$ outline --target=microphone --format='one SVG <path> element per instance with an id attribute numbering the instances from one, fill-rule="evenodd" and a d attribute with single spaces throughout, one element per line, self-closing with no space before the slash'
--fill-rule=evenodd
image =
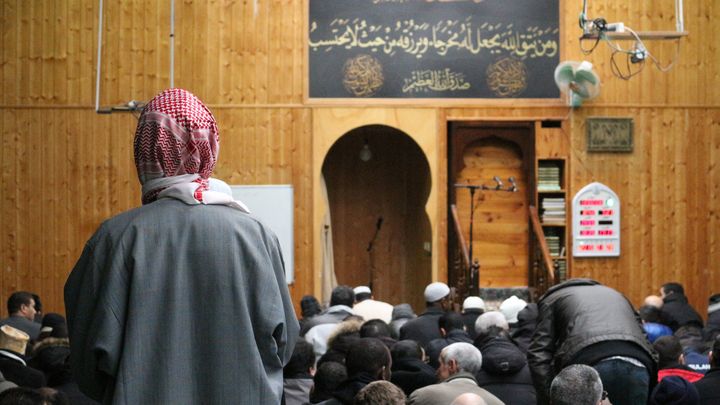
<path id="1" fill-rule="evenodd" d="M 502 188 L 503 184 L 501 180 L 498 176 L 494 176 L 493 179 L 497 184 L 496 188 L 494 189 L 499 190 Z"/>
<path id="2" fill-rule="evenodd" d="M 512 176 L 508 178 L 508 180 L 511 184 L 511 187 L 509 191 L 513 192 L 517 192 L 517 186 L 515 180 L 516 179 Z"/>
<path id="3" fill-rule="evenodd" d="M 384 217 L 380 216 L 377 221 L 376 225 L 376 229 L 379 231 L 383 223 L 383 218 Z"/>

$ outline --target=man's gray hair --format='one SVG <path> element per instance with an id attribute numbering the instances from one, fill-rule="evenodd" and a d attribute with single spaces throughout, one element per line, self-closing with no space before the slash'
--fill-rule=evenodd
<path id="1" fill-rule="evenodd" d="M 603 386 L 599 375 L 595 369 L 589 366 L 580 364 L 575 364 L 565 368 L 553 379 L 550 389 L 550 396 L 552 405 L 596 405 L 601 399 L 603 390 Z"/>
<path id="2" fill-rule="evenodd" d="M 501 312 L 497 311 L 490 311 L 482 314 L 477 318 L 475 324 L 475 328 L 476 334 L 481 335 L 485 334 L 493 327 L 507 331 L 509 330 L 509 325 L 506 318 Z"/>
<path id="3" fill-rule="evenodd" d="M 471 373 L 474 375 L 481 370 L 482 362 L 482 356 L 480 351 L 476 347 L 471 344 L 463 342 L 458 342 L 447 346 L 440 352 L 440 361 L 445 364 L 454 359 L 457 364 L 459 371 L 463 371 Z"/>

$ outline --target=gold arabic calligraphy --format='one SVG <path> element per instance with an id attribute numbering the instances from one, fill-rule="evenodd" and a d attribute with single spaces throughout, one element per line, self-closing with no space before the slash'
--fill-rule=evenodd
<path id="1" fill-rule="evenodd" d="M 343 84 L 346 90 L 357 97 L 369 97 L 373 95 L 383 86 L 384 78 L 382 70 L 382 66 L 378 60 L 369 55 L 359 55 L 346 61 L 343 68 Z"/>
<path id="2" fill-rule="evenodd" d="M 510 97 L 519 95 L 527 88 L 527 69 L 525 65 L 522 61 L 508 57 L 500 59 L 486 68 L 486 75 L 488 87 L 499 97 Z"/>
<path id="3" fill-rule="evenodd" d="M 464 74 L 456 72 L 452 72 L 449 68 L 442 70 L 420 70 L 411 72 L 411 78 L 405 78 L 402 89 L 403 93 L 413 93 L 433 91 L 444 91 L 467 90 L 471 88 L 471 84 L 465 81 Z"/>
<path id="4" fill-rule="evenodd" d="M 401 20 L 391 24 L 373 24 L 364 19 L 357 18 L 352 20 L 336 18 L 323 31 L 328 34 L 320 34 L 317 21 L 311 21 L 309 45 L 311 50 L 330 52 L 335 46 L 347 49 L 361 49 L 393 55 L 400 51 L 421 58 L 430 51 L 442 57 L 451 51 L 465 52 L 475 55 L 485 50 L 493 54 L 507 53 L 518 58 L 554 57 L 559 51 L 557 39 L 558 27 L 541 27 L 533 26 L 522 29 L 516 29 L 513 23 L 502 23 L 492 24 L 485 22 L 476 27 L 471 16 L 462 21 L 456 20 L 444 20 L 436 23 L 418 22 L 413 19 Z"/>

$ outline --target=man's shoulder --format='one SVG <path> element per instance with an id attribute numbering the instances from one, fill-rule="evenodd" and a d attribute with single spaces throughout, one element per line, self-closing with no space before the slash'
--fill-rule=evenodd
<path id="1" fill-rule="evenodd" d="M 266 239 L 262 236 L 273 235 L 268 240 L 275 238 L 272 230 L 255 217 L 233 208 L 222 205 L 189 205 L 175 199 L 162 199 L 121 213 L 104 221 L 94 235 L 93 239 L 100 240 L 105 239 L 114 240 L 146 234 L 148 229 L 160 232 L 176 229 L 180 227 L 192 227 L 196 233 L 204 231 L 216 233 L 228 233 L 220 230 L 231 229 L 246 235 L 257 235 L 259 239 Z"/>
<path id="2" fill-rule="evenodd" d="M 441 383 L 434 384 L 419 388 L 412 392 L 408 398 L 408 404 L 432 404 L 435 399 L 440 395 L 445 392 L 445 388 L 441 387 Z"/>
<path id="3" fill-rule="evenodd" d="M 39 332 L 41 328 L 41 325 L 37 323 L 20 316 L 10 316 L 10 317 L 0 320 L 0 326 L 4 325 L 8 325 L 26 332 L 33 332 L 31 333 Z"/>
<path id="4" fill-rule="evenodd" d="M 314 338 L 319 335 L 321 335 L 326 338 L 326 336 L 334 330 L 338 326 L 339 322 L 325 323 L 318 324 L 310 328 L 305 335 L 306 339 L 310 340 Z"/>
<path id="5" fill-rule="evenodd" d="M 394 307 L 391 304 L 381 301 L 370 299 L 366 299 L 354 305 L 352 309 L 360 308 L 364 308 L 366 307 L 371 308 L 375 308 L 390 309 L 391 312 Z"/>
<path id="6" fill-rule="evenodd" d="M 258 219 L 237 209 L 223 205 L 207 205 L 203 204 L 193 205 L 189 205 L 177 200 L 176 199 L 163 199 L 128 210 L 118 214 L 104 221 L 103 225 L 111 227 L 136 221 L 159 222 L 165 221 L 166 217 L 174 217 L 181 216 L 187 219 L 191 219 L 197 217 L 208 220 L 229 221 L 227 220 L 261 223 Z"/>
<path id="7" fill-rule="evenodd" d="M 433 404 L 451 402 L 456 396 L 467 392 L 471 392 L 480 396 L 491 404 L 503 404 L 497 398 L 486 390 L 478 386 L 473 378 L 466 376 L 460 376 L 455 378 L 451 378 L 443 382 L 427 386 L 416 390 L 410 395 L 408 403 L 413 404 Z"/>

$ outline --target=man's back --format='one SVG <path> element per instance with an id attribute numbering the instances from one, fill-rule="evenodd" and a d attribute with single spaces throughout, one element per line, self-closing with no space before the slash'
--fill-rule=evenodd
<path id="1" fill-rule="evenodd" d="M 691 325 L 699 328 L 703 328 L 703 321 L 701 317 L 693 307 L 689 303 L 685 295 L 678 293 L 674 293 L 663 297 L 664 304 L 662 308 L 663 318 L 667 323 L 666 323 L 674 332 L 682 326 Z"/>
<path id="2" fill-rule="evenodd" d="M 31 342 L 37 339 L 40 333 L 41 326 L 38 322 L 31 321 L 21 316 L 10 316 L 0 321 L 0 326 L 4 325 L 8 325 L 20 330 L 28 334 Z"/>
<path id="3" fill-rule="evenodd" d="M 632 306 L 623 295 L 616 291 L 591 280 L 575 279 L 554 287 L 543 297 L 538 305 L 540 314 L 538 328 L 528 353 L 528 358 L 532 368 L 532 361 L 551 353 L 560 367 L 570 364 L 572 359 L 582 349 L 592 344 L 607 341 L 626 341 L 635 344 L 649 356 L 653 352 L 643 333 L 639 319 L 635 314 Z M 554 345 L 554 352 L 548 351 L 548 344 Z M 549 330 L 549 325 L 559 325 Z"/>
<path id="4" fill-rule="evenodd" d="M 456 397 L 464 393 L 475 393 L 484 399 L 488 405 L 500 405 L 504 404 L 501 400 L 486 390 L 478 386 L 474 378 L 470 373 L 461 372 L 452 376 L 441 383 L 427 386 L 416 390 L 408 398 L 407 405 L 450 405 Z"/>
<path id="5" fill-rule="evenodd" d="M 538 303 L 538 325 L 527 353 L 527 357 L 536 390 L 538 403 L 545 404 L 549 398 L 547 394 L 552 380 L 560 370 L 571 364 L 587 364 L 597 368 L 601 366 L 622 368 L 629 365 L 640 381 L 626 378 L 620 383 L 610 383 L 605 376 L 614 374 L 609 371 L 598 370 L 613 403 L 622 403 L 622 396 L 632 399 L 627 390 L 634 389 L 632 395 L 647 397 L 646 386 L 649 375 L 654 375 L 656 367 L 653 350 L 643 332 L 640 321 L 631 304 L 620 292 L 589 279 L 572 279 L 550 288 Z"/>
<path id="6" fill-rule="evenodd" d="M 444 312 L 440 307 L 428 307 L 425 312 L 416 318 L 408 321 L 400 329 L 400 340 L 404 340 L 408 339 L 417 341 L 421 346 L 426 347 L 430 341 L 442 337 L 438 325 L 438 321 Z"/>
<path id="7" fill-rule="evenodd" d="M 108 403 L 279 403 L 282 390 L 282 367 L 291 354 L 299 330 L 284 281 L 283 266 L 276 237 L 255 219 L 232 208 L 218 205 L 188 205 L 173 199 L 163 199 L 107 220 L 91 239 L 66 284 L 65 291 L 74 372 L 82 391 Z"/>

